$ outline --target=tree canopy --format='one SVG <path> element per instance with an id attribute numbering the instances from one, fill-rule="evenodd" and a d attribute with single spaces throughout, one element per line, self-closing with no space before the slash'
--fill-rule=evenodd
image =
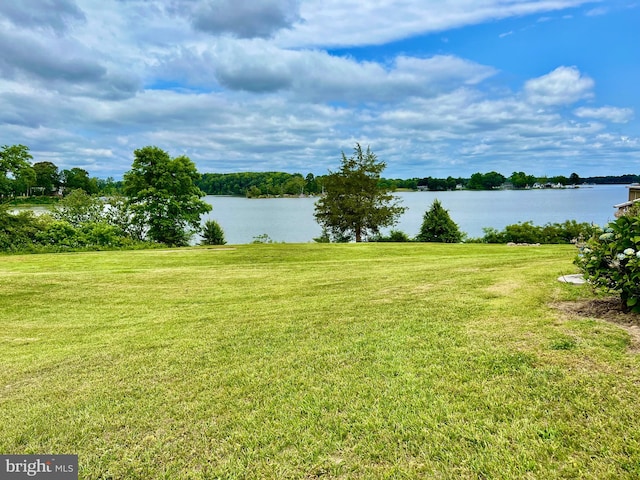
<path id="1" fill-rule="evenodd" d="M 178 246 L 186 245 L 193 234 L 199 231 L 201 215 L 210 211 L 212 207 L 201 199 L 205 194 L 194 184 L 200 177 L 193 162 L 187 156 L 180 156 L 172 159 L 166 151 L 154 146 L 148 146 L 134 151 L 134 159 L 131 170 L 125 173 L 123 188 L 135 222 L 144 228 L 147 237 L 157 242 Z"/>
<path id="2" fill-rule="evenodd" d="M 387 189 L 379 187 L 380 174 L 386 166 L 383 161 L 379 161 L 374 153 L 368 148 L 364 152 L 360 144 L 356 144 L 353 155 L 347 158 L 343 151 L 341 166 L 338 171 L 329 173 L 324 179 L 323 185 L 325 190 L 324 195 L 316 202 L 314 215 L 317 221 L 335 241 L 348 241 L 354 239 L 359 242 L 369 235 L 379 233 L 381 228 L 392 226 L 396 223 L 399 216 L 405 211 L 404 207 L 399 206 L 399 202 Z"/>
<path id="3" fill-rule="evenodd" d="M 29 152 L 29 148 L 23 145 L 15 145 L 9 146 L 5 145 L 0 148 L 0 195 L 9 195 L 17 193 L 25 193 L 29 191 L 29 188 L 35 184 L 35 174 L 30 162 L 33 157 Z"/>

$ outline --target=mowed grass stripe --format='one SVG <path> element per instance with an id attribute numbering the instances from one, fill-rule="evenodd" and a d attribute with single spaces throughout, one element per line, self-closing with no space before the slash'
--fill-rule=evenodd
<path id="1" fill-rule="evenodd" d="M 558 478 L 633 478 L 640 475 L 640 457 L 637 400 L 640 388 L 638 357 L 627 352 L 628 335 L 618 327 L 593 320 L 569 320 L 548 306 L 552 301 L 590 294 L 588 289 L 559 284 L 556 277 L 576 271 L 571 262 L 576 249 L 565 246 L 524 247 L 418 244 L 306 245 L 270 244 L 209 248 L 0 257 L 0 453 L 78 453 L 82 478 Z"/>

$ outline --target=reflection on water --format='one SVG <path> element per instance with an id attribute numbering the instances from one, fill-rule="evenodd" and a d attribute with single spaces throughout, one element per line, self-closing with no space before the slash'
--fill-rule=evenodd
<path id="1" fill-rule="evenodd" d="M 537 225 L 575 220 L 581 222 L 591 222 L 602 225 L 615 218 L 613 205 L 627 200 L 628 190 L 622 184 L 587 188 L 569 189 L 481 191 L 425 192 L 403 192 L 397 194 L 407 209 L 395 228 L 413 236 L 418 233 L 424 214 L 436 197 L 449 212 L 451 217 L 469 237 L 482 237 L 484 227 L 503 228 L 507 225 L 530 220 Z M 274 242 L 305 243 L 320 235 L 321 231 L 313 216 L 315 198 L 288 198 L 254 199 L 219 196 L 208 196 L 204 199 L 213 206 L 212 212 L 203 217 L 203 221 L 209 218 L 216 220 L 224 230 L 226 239 L 229 244 L 251 243 L 257 236 L 267 234 Z"/>
<path id="2" fill-rule="evenodd" d="M 23 211 L 32 211 L 36 215 L 40 215 L 46 213 L 52 212 L 52 206 L 23 206 L 19 207 L 13 207 L 8 211 L 13 214 L 17 214 Z"/>

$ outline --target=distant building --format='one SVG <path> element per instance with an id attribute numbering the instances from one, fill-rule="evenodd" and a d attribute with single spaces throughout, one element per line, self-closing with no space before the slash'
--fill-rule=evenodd
<path id="1" fill-rule="evenodd" d="M 618 217 L 622 216 L 632 205 L 640 200 L 640 184 L 633 184 L 627 187 L 629 190 L 628 201 L 620 204 L 614 205 L 614 208 L 616 208 L 615 216 Z"/>

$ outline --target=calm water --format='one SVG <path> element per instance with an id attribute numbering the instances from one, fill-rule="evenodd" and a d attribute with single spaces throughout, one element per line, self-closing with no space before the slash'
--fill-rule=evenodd
<path id="1" fill-rule="evenodd" d="M 438 199 L 449 212 L 450 216 L 469 237 L 482 237 L 484 227 L 493 227 L 499 230 L 510 224 L 527 221 L 531 221 L 537 225 L 575 220 L 582 222 L 591 222 L 602 225 L 615 218 L 613 205 L 627 201 L 629 191 L 623 184 L 588 188 L 553 190 L 530 190 L 426 192 L 404 192 L 396 194 L 402 201 L 402 205 L 408 208 L 395 228 L 415 237 L 419 231 L 424 213 L 429 209 L 434 199 Z M 223 227 L 228 244 L 251 243 L 257 235 L 267 234 L 275 242 L 300 243 L 310 242 L 321 233 L 321 229 L 314 219 L 313 214 L 316 198 L 286 198 L 254 199 L 220 196 L 208 196 L 204 199 L 213 206 L 213 210 L 202 220 L 213 218 Z"/>

